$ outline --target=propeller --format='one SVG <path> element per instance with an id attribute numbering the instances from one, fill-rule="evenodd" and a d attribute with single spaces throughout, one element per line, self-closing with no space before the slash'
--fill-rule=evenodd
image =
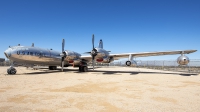
<path id="1" fill-rule="evenodd" d="M 92 51 L 88 52 L 84 52 L 87 54 L 89 53 L 92 57 L 92 61 L 93 71 L 94 69 L 94 61 L 95 57 L 98 53 L 94 46 L 94 33 L 92 36 Z"/>
<path id="2" fill-rule="evenodd" d="M 63 73 L 64 61 L 64 60 L 66 56 L 66 54 L 64 50 L 65 44 L 65 40 L 63 38 L 62 43 L 62 53 L 60 54 L 61 58 L 61 65 L 62 69 L 61 69 Z"/>
<path id="3" fill-rule="evenodd" d="M 93 48 L 90 54 L 91 54 L 92 58 L 92 59 L 93 71 L 94 69 L 94 62 L 95 56 L 96 56 L 98 52 L 97 51 L 94 47 L 94 33 L 92 36 L 92 46 Z"/>

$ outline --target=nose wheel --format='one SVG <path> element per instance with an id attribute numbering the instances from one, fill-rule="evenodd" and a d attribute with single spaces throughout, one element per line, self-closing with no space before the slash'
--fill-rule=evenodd
<path id="1" fill-rule="evenodd" d="M 7 69 L 7 73 L 10 75 L 12 75 L 16 74 L 17 70 L 13 67 L 11 67 Z"/>

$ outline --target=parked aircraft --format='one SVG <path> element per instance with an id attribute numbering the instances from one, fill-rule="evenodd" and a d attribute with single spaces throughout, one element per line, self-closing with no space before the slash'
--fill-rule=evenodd
<path id="1" fill-rule="evenodd" d="M 117 60 L 123 58 L 128 58 L 127 62 L 126 60 L 126 65 L 129 66 L 138 64 L 133 59 L 133 58 L 140 57 L 152 56 L 165 55 L 182 54 L 177 59 L 177 63 L 180 65 L 187 65 L 189 62 L 189 58 L 184 55 L 198 51 L 196 50 L 183 50 L 171 51 L 151 52 L 131 53 L 111 54 L 110 55 L 110 51 L 103 49 L 103 41 L 101 40 L 100 39 L 99 46 L 95 48 L 94 45 L 94 34 L 92 37 L 92 50 L 89 52 L 85 52 L 90 54 L 91 55 L 84 56 L 76 52 L 67 50 L 64 50 L 65 42 L 63 38 L 62 45 L 62 52 L 57 51 L 50 49 L 46 49 L 35 47 L 33 43 L 32 46 L 28 47 L 29 46 L 22 46 L 18 45 L 18 46 L 9 47 L 4 53 L 6 57 L 14 62 L 23 64 L 38 65 L 42 65 L 49 66 L 49 70 L 53 70 L 57 69 L 57 66 L 61 66 L 63 72 L 63 67 L 73 66 L 75 67 L 79 67 L 79 71 L 82 72 L 87 72 L 88 70 L 88 63 L 92 61 L 93 67 L 94 70 L 94 64 L 95 62 L 102 63 L 109 63 L 115 60 Z M 8 75 L 9 74 L 16 74 L 17 71 L 12 64 L 7 70 Z"/>

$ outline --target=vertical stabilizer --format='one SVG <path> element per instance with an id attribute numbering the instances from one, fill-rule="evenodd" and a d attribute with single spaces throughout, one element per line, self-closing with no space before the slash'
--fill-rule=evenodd
<path id="1" fill-rule="evenodd" d="M 102 38 L 99 42 L 99 48 L 102 48 L 103 50 L 103 43 Z"/>

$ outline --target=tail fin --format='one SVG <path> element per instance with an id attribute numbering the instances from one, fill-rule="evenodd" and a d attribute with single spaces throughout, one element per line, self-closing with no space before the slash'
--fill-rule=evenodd
<path id="1" fill-rule="evenodd" d="M 102 48 L 103 50 L 103 43 L 102 38 L 99 42 L 99 48 Z"/>

